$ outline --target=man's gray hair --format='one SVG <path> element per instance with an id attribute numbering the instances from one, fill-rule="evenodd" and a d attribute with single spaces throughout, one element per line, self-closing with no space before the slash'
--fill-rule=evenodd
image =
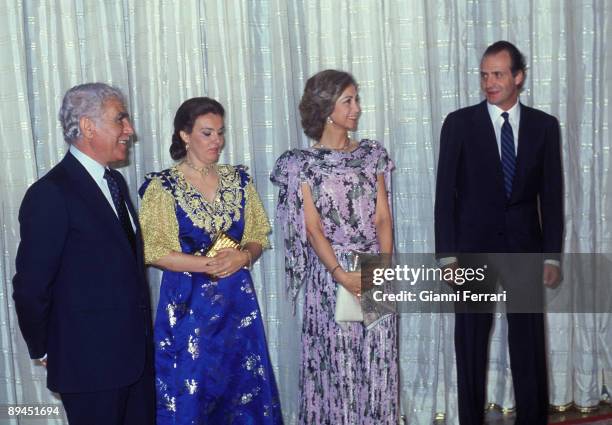
<path id="1" fill-rule="evenodd" d="M 75 86 L 66 92 L 59 113 L 59 119 L 62 126 L 64 138 L 67 143 L 71 144 L 79 140 L 82 136 L 79 124 L 81 117 L 87 117 L 95 121 L 99 120 L 102 115 L 102 109 L 104 102 L 111 98 L 115 98 L 125 104 L 125 98 L 123 94 L 119 89 L 103 83 L 88 83 Z"/>

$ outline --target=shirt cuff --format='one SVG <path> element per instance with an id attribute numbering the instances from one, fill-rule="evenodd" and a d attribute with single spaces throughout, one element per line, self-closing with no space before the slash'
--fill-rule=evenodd
<path id="1" fill-rule="evenodd" d="M 438 263 L 440 266 L 441 267 L 445 267 L 451 264 L 458 262 L 458 261 L 457 257 L 443 257 L 438 259 Z"/>
<path id="2" fill-rule="evenodd" d="M 558 268 L 562 267 L 561 266 L 561 264 L 559 260 L 549 259 L 545 259 L 544 262 L 545 265 L 552 265 L 557 267 Z"/>

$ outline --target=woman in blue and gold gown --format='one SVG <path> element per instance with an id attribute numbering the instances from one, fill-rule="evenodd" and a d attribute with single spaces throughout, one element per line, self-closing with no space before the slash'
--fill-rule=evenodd
<path id="1" fill-rule="evenodd" d="M 267 234 L 271 231 L 264 209 L 250 176 L 240 167 L 217 164 L 224 142 L 224 109 L 213 99 L 201 97 L 186 100 L 177 111 L 174 122 L 174 132 L 170 151 L 172 158 L 182 161 L 170 169 L 148 174 L 139 192 L 142 199 L 140 215 L 147 263 L 162 269 L 163 273 L 154 332 L 158 425 L 201 424 L 282 424 L 278 393 L 267 349 L 262 319 L 249 269 L 268 245 Z M 223 248 L 212 258 L 204 255 L 217 235 L 223 233 L 239 243 L 239 248 Z"/>

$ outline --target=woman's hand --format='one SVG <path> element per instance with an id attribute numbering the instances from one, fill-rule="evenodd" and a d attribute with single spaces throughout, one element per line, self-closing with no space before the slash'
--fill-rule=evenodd
<path id="1" fill-rule="evenodd" d="M 220 250 L 216 256 L 211 258 L 207 258 L 207 274 L 221 278 L 226 277 L 234 273 L 244 266 L 248 265 L 250 261 L 248 254 L 246 252 L 232 248 L 225 248 Z"/>
<path id="2" fill-rule="evenodd" d="M 357 297 L 361 297 L 361 272 L 347 272 L 343 269 L 339 268 L 334 274 L 335 280 L 346 288 L 350 292 Z"/>

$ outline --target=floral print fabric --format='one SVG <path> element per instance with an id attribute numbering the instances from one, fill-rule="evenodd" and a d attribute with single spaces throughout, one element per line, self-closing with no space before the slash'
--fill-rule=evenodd
<path id="1" fill-rule="evenodd" d="M 204 425 L 208 424 L 259 425 L 278 425 L 283 423 L 277 389 L 268 353 L 262 318 L 250 272 L 243 268 L 229 276 L 216 279 L 202 273 L 163 271 L 154 330 L 157 404 L 157 425 Z M 217 232 L 222 231 L 242 243 L 256 241 L 267 247 L 267 235 L 270 229 L 260 200 L 249 176 L 241 167 L 219 166 L 219 187 L 213 203 L 206 201 L 197 190 L 188 183 L 177 167 L 149 174 L 139 192 L 143 199 L 141 214 L 145 248 L 150 262 L 172 251 L 196 255 L 209 246 Z"/>
<path id="2" fill-rule="evenodd" d="M 301 424 L 396 424 L 398 420 L 398 381 L 396 316 L 389 316 L 367 331 L 361 323 L 352 322 L 340 325 L 335 322 L 336 283 L 307 242 L 304 222 L 302 184 L 309 185 L 326 236 L 340 261 L 352 250 L 375 253 L 379 251 L 375 222 L 377 194 L 377 176 L 383 174 L 388 190 L 393 164 L 384 148 L 376 141 L 362 140 L 353 152 L 343 152 L 315 148 L 287 151 L 278 159 L 270 179 L 280 187 L 277 217 L 284 234 L 287 284 L 289 294 L 294 302 L 304 284 L 304 313 L 302 329 L 302 361 L 300 374 L 301 402 L 299 417 Z"/>

